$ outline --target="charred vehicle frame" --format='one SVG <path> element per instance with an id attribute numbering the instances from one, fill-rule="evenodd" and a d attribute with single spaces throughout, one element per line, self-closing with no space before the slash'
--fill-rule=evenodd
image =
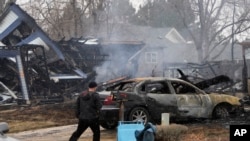
<path id="1" fill-rule="evenodd" d="M 124 115 L 124 120 L 134 121 L 141 120 L 146 122 L 151 121 L 158 123 L 161 121 L 161 113 L 170 113 L 171 119 L 186 119 L 190 118 L 195 119 L 203 119 L 222 118 L 226 118 L 233 114 L 238 114 L 238 112 L 242 111 L 242 105 L 240 102 L 240 98 L 231 95 L 211 93 L 209 94 L 190 83 L 186 81 L 180 79 L 159 77 L 149 77 L 145 78 L 138 78 L 126 80 L 118 84 L 108 88 L 112 93 L 113 100 L 117 101 L 116 107 L 120 107 L 120 103 L 122 100 L 125 108 Z"/>

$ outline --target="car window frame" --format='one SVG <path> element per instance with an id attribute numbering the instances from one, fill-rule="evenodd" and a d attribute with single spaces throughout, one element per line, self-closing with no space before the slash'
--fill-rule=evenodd
<path id="1" fill-rule="evenodd" d="M 169 84 L 171 85 L 172 89 L 173 90 L 175 94 L 179 94 L 177 93 L 176 92 L 176 91 L 173 85 L 172 86 L 172 82 L 174 82 L 181 83 L 193 88 L 194 90 L 195 88 L 195 93 L 189 93 L 192 94 L 204 94 L 202 95 L 208 94 L 206 92 L 200 89 L 194 85 L 188 82 L 181 80 L 169 80 Z M 188 93 L 179 93 L 181 94 L 190 94 Z"/>

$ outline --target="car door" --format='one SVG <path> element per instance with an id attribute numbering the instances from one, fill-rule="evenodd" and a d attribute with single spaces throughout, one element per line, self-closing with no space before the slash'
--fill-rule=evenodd
<path id="1" fill-rule="evenodd" d="M 161 81 L 152 81 L 145 84 L 146 90 L 145 100 L 148 107 L 150 113 L 152 117 L 153 118 L 157 119 L 161 119 L 161 114 L 164 113 L 170 113 L 170 116 L 174 116 L 176 111 L 177 111 L 177 103 L 175 94 L 171 93 L 167 82 L 163 80 Z"/>
<path id="2" fill-rule="evenodd" d="M 176 94 L 176 98 L 178 107 L 178 112 L 180 117 L 189 117 L 198 118 L 207 117 L 208 115 L 207 109 L 209 106 L 211 102 L 210 99 L 207 94 L 197 88 L 191 84 L 185 82 L 179 81 L 171 81 L 171 83 L 174 89 Z"/>

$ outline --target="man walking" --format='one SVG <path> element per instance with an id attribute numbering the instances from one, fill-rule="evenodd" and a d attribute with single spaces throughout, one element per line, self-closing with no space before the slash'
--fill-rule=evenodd
<path id="1" fill-rule="evenodd" d="M 80 94 L 76 101 L 76 117 L 79 119 L 78 124 L 76 131 L 74 131 L 69 140 L 70 141 L 77 141 L 78 139 L 81 135 L 89 126 L 93 133 L 93 141 L 100 141 L 100 131 L 99 118 L 100 110 L 102 106 L 102 104 L 100 100 L 99 94 L 96 92 L 97 84 L 96 82 L 90 82 L 88 86 L 88 91 L 82 92 L 84 93 Z"/>

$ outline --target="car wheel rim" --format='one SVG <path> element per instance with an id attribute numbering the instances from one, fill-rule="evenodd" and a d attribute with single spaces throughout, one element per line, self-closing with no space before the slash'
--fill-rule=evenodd
<path id="1" fill-rule="evenodd" d="M 229 116 L 226 108 L 222 107 L 218 107 L 216 110 L 216 117 L 219 118 L 227 118 Z"/>
<path id="2" fill-rule="evenodd" d="M 139 110 L 135 112 L 134 113 L 132 116 L 132 120 L 135 121 L 141 121 L 146 122 L 147 120 L 147 116 L 145 112 L 140 110 Z"/>
<path id="3" fill-rule="evenodd" d="M 109 121 L 107 122 L 106 122 L 109 127 L 111 127 L 115 125 L 117 123 L 114 121 Z"/>

